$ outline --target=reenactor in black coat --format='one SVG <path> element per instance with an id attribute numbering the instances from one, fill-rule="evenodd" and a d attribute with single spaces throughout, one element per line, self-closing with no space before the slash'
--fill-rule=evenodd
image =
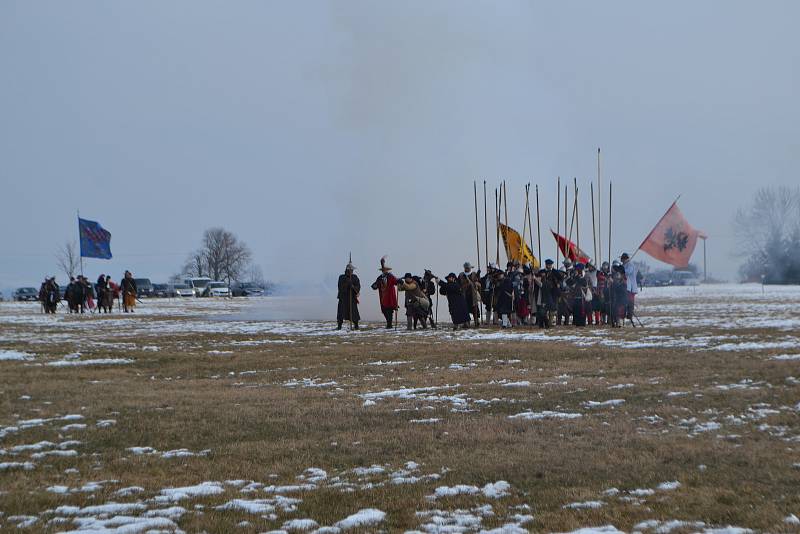
<path id="1" fill-rule="evenodd" d="M 446 281 L 439 281 L 440 294 L 447 297 L 449 311 L 452 319 L 454 331 L 459 327 L 468 328 L 470 320 L 466 300 L 460 284 L 457 280 L 455 273 L 449 273 L 446 278 Z"/>
<path id="2" fill-rule="evenodd" d="M 351 322 L 355 330 L 359 329 L 360 314 L 358 308 L 358 299 L 361 288 L 360 281 L 357 275 L 354 274 L 354 267 L 352 263 L 348 263 L 343 274 L 338 277 L 338 291 L 337 330 L 341 330 L 343 322 L 346 320 Z"/>

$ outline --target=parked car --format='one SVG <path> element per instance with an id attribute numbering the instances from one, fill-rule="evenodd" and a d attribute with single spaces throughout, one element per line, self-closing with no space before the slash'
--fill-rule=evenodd
<path id="1" fill-rule="evenodd" d="M 213 279 L 206 277 L 192 277 L 184 280 L 184 283 L 188 285 L 193 289 L 195 296 L 200 297 L 203 293 L 208 283 L 210 283 Z"/>
<path id="2" fill-rule="evenodd" d="M 672 271 L 659 271 L 658 272 L 650 273 L 646 275 L 644 285 L 647 287 L 662 287 L 669 286 L 673 285 L 672 276 Z"/>
<path id="3" fill-rule="evenodd" d="M 194 297 L 195 293 L 193 289 L 190 285 L 183 283 L 175 283 L 170 285 L 172 294 L 178 297 Z"/>
<path id="4" fill-rule="evenodd" d="M 13 295 L 13 301 L 38 301 L 38 292 L 35 288 L 31 287 L 25 287 L 16 289 Z"/>
<path id="5" fill-rule="evenodd" d="M 237 282 L 231 286 L 231 295 L 235 297 L 240 296 L 261 296 L 265 293 L 263 289 L 255 284 L 251 283 L 243 282 Z"/>
<path id="6" fill-rule="evenodd" d="M 167 284 L 155 283 L 157 284 L 152 284 L 152 296 L 162 298 L 170 298 L 174 296 L 174 295 L 169 285 Z"/>
<path id="7" fill-rule="evenodd" d="M 208 297 L 227 297 L 231 296 L 231 292 L 229 287 L 225 282 L 217 281 L 210 281 L 206 286 L 201 296 Z"/>
<path id="8" fill-rule="evenodd" d="M 700 280 L 693 272 L 689 271 L 674 271 L 673 276 L 673 281 L 674 285 L 689 286 L 696 286 L 700 284 Z"/>
<path id="9" fill-rule="evenodd" d="M 134 280 L 136 284 L 137 292 L 137 297 L 154 297 L 153 290 L 154 292 L 153 285 L 149 278 L 135 278 Z"/>

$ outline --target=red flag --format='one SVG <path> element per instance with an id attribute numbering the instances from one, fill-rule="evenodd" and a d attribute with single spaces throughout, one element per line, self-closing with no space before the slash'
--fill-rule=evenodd
<path id="1" fill-rule="evenodd" d="M 586 263 L 590 261 L 590 256 L 576 246 L 577 245 L 565 237 L 558 234 L 551 229 L 551 232 L 556 240 L 559 248 L 565 256 L 574 262 L 579 262 Z"/>
<path id="2" fill-rule="evenodd" d="M 696 245 L 698 238 L 706 238 L 705 234 L 693 228 L 688 222 L 678 207 L 676 200 L 659 221 L 647 237 L 642 243 L 639 248 L 656 259 L 679 268 L 686 268 L 689 264 L 690 259 Z"/>

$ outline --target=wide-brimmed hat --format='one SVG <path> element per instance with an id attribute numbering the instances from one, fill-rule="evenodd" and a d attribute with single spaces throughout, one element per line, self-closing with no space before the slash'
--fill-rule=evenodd
<path id="1" fill-rule="evenodd" d="M 620 257 L 620 259 L 625 260 L 630 258 L 629 254 L 627 252 L 623 252 Z"/>
<path id="2" fill-rule="evenodd" d="M 554 261 L 551 259 L 546 259 L 544 263 L 546 264 L 544 265 L 550 265 L 554 264 Z"/>
<path id="3" fill-rule="evenodd" d="M 446 276 L 446 279 L 450 278 L 453 277 L 451 278 L 456 278 L 456 274 L 452 272 L 450 273 Z"/>
<path id="4" fill-rule="evenodd" d="M 413 275 L 409 272 L 408 272 L 404 274 L 403 278 L 412 278 L 413 280 Z"/>
<path id="5" fill-rule="evenodd" d="M 463 268 L 466 270 L 467 269 L 472 269 L 475 267 L 468 261 L 463 264 Z"/>
<path id="6" fill-rule="evenodd" d="M 391 271 L 393 269 L 388 265 L 387 260 L 388 256 L 383 256 L 380 260 L 380 266 L 379 270 L 385 272 Z"/>

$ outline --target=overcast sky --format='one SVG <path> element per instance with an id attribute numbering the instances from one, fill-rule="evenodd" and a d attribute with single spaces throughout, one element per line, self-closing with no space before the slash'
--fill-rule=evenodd
<path id="1" fill-rule="evenodd" d="M 341 272 L 350 251 L 365 282 L 377 275 L 378 258 L 387 253 L 397 271 L 456 271 L 465 259 L 476 261 L 472 180 L 489 181 L 491 219 L 493 188 L 502 177 L 508 180 L 510 224 L 522 227 L 524 183 L 539 183 L 543 230 L 555 225 L 556 177 L 577 178 L 581 189 L 581 247 L 592 253 L 588 181 L 596 179 L 596 149 L 602 147 L 603 233 L 607 233 L 607 182 L 614 180 L 613 253 L 632 252 L 679 193 L 681 208 L 692 224 L 708 233 L 710 272 L 732 278 L 739 263 L 730 224 L 734 213 L 761 185 L 798 183 L 800 106 L 797 99 L 800 2 L 743 2 L 427 2 L 245 2 L 82 2 L 5 0 L 0 7 L 0 287 L 37 284 L 45 274 L 58 274 L 53 251 L 77 235 L 76 211 L 111 230 L 114 261 L 86 260 L 87 275 L 110 272 L 116 277 L 126 268 L 159 282 L 176 272 L 207 226 L 225 226 L 249 244 L 268 278 L 286 282 L 312 282 Z M 554 241 L 543 233 L 543 256 L 555 255 Z M 703 263 L 700 246 L 693 260 Z"/>

